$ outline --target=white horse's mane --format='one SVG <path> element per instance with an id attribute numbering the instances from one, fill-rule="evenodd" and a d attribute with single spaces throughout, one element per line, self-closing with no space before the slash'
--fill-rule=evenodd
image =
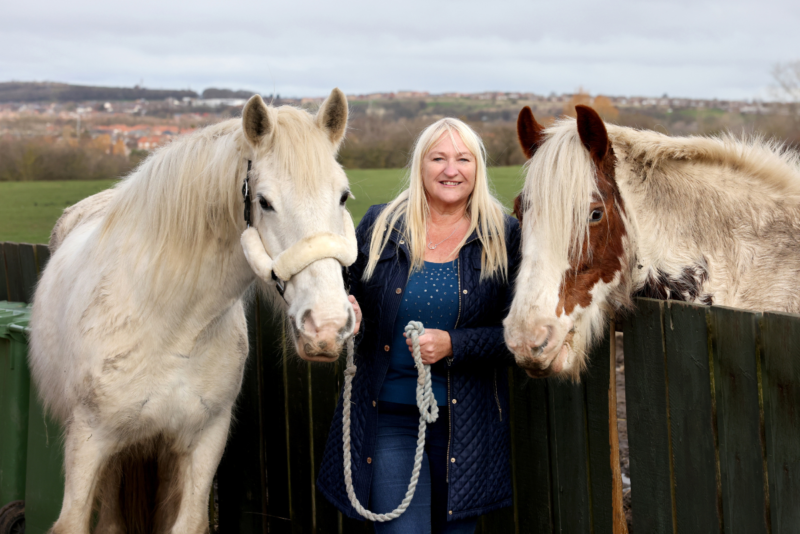
<path id="1" fill-rule="evenodd" d="M 181 137 L 159 149 L 116 186 L 116 192 L 101 227 L 101 245 L 130 247 L 134 261 L 145 261 L 145 267 L 158 267 L 190 277 L 195 273 L 207 247 L 237 239 L 244 227 L 242 187 L 249 159 L 255 159 L 253 149 L 246 141 L 240 119 L 230 119 Z M 280 179 L 291 178 L 293 187 L 301 194 L 326 177 L 326 157 L 331 151 L 331 142 L 314 122 L 314 116 L 303 110 L 286 106 L 268 109 L 276 126 L 263 151 L 268 154 L 271 168 Z M 250 181 L 250 188 L 256 190 L 258 173 L 253 172 Z M 154 271 L 156 276 L 166 282 L 170 277 Z M 298 147 L 303 147 L 304 153 L 298 156 Z"/>

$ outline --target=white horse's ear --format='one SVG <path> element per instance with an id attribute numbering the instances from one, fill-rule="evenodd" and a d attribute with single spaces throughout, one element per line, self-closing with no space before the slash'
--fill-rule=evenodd
<path id="1" fill-rule="evenodd" d="M 340 89 L 334 88 L 329 96 L 322 104 L 316 115 L 316 120 L 317 124 L 321 129 L 325 130 L 334 146 L 338 147 L 344 137 L 346 131 L 348 115 L 348 105 L 346 97 Z"/>
<path id="2" fill-rule="evenodd" d="M 246 137 L 253 146 L 258 146 L 264 138 L 268 137 L 272 132 L 274 125 L 270 115 L 270 111 L 260 95 L 254 95 L 247 102 L 243 110 L 242 117 L 243 127 Z"/>

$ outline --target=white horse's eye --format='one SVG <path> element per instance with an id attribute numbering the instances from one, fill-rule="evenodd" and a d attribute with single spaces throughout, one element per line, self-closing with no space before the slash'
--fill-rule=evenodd
<path id="1" fill-rule="evenodd" d="M 591 213 L 589 219 L 589 223 L 595 223 L 600 222 L 603 218 L 603 210 L 601 209 L 594 209 Z"/>
<path id="2" fill-rule="evenodd" d="M 259 195 L 258 198 L 259 203 L 262 210 L 267 211 L 274 211 L 274 209 L 270 202 L 266 200 L 263 196 Z"/>
<path id="3" fill-rule="evenodd" d="M 343 193 L 340 199 L 340 205 L 343 206 L 345 205 L 347 200 L 350 196 L 350 192 L 349 191 Z"/>

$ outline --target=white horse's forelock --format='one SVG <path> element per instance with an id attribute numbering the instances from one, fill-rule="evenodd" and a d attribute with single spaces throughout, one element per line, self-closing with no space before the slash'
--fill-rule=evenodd
<path id="1" fill-rule="evenodd" d="M 530 228 L 537 227 L 537 235 L 545 237 L 545 242 L 540 244 L 548 248 L 553 258 L 569 257 L 574 261 L 579 260 L 584 243 L 588 238 L 589 232 L 587 206 L 600 195 L 595 178 L 595 164 L 591 159 L 578 134 L 574 119 L 563 119 L 544 131 L 546 138 L 531 160 L 526 164 L 527 172 L 523 195 L 527 204 L 523 224 Z"/>

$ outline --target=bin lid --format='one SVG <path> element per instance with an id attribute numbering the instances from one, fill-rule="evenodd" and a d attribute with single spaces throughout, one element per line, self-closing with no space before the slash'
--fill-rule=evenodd
<path id="1" fill-rule="evenodd" d="M 30 319 L 31 310 L 30 305 L 23 303 L 0 301 L 0 337 L 8 339 L 15 334 L 23 334 L 29 331 L 28 326 Z"/>

